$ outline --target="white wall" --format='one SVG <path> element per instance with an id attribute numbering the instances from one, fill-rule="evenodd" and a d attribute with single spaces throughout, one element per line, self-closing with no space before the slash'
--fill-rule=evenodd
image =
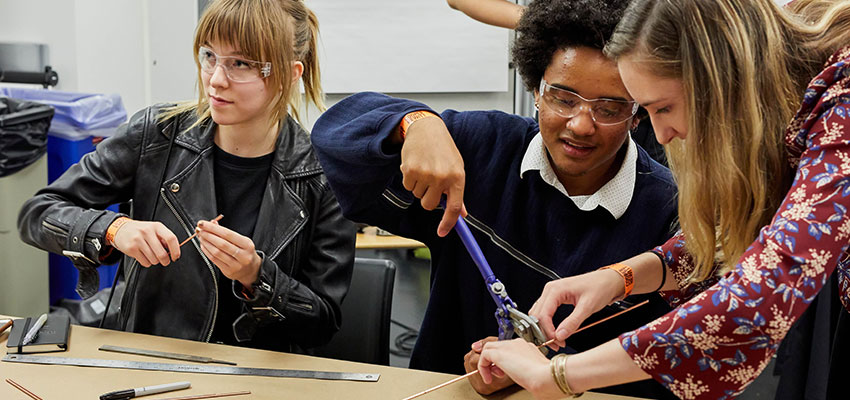
<path id="1" fill-rule="evenodd" d="M 195 69 L 191 47 L 192 37 L 197 19 L 196 3 L 190 1 L 144 0 L 0 0 L 0 42 L 31 42 L 48 44 L 50 53 L 50 65 L 60 74 L 56 90 L 99 93 L 119 93 L 129 114 L 154 102 L 194 98 Z"/>
<path id="2" fill-rule="evenodd" d="M 483 93 L 389 93 L 389 95 L 419 101 L 439 112 L 449 109 L 462 111 L 473 110 L 497 110 L 513 113 L 513 83 L 512 74 L 509 83 L 509 90 L 505 92 Z M 311 107 L 307 112 L 301 111 L 302 123 L 309 131 L 320 115 L 317 109 Z M 347 94 L 331 94 L 326 97 L 326 106 L 329 107 L 349 95 Z"/>
<path id="3" fill-rule="evenodd" d="M 54 70 L 59 71 L 60 77 L 60 87 L 66 87 L 75 88 L 77 84 L 77 74 L 76 51 L 77 42 L 75 24 L 73 20 L 76 8 L 74 1 L 38 0 L 21 1 L 11 0 L 0 0 L 0 41 L 9 42 L 31 42 L 47 44 L 50 49 L 50 60 Z"/>
<path id="4" fill-rule="evenodd" d="M 425 0 L 305 0 L 307 5 L 316 13 L 320 23 L 321 37 L 319 55 L 324 71 L 323 86 L 328 93 L 346 93 L 370 90 L 386 92 L 432 93 L 479 92 L 503 92 L 507 90 L 508 46 L 508 30 L 480 23 L 448 7 L 445 1 Z"/>
<path id="5" fill-rule="evenodd" d="M 145 105 L 145 54 L 141 46 L 143 39 L 142 1 L 132 0 L 77 0 L 72 2 L 76 6 L 72 17 L 65 23 L 75 30 L 76 70 L 75 85 L 56 87 L 61 90 L 98 93 L 119 93 L 129 114 Z M 63 70 L 55 67 L 60 75 L 60 85 L 67 74 Z M 53 56 L 55 49 L 51 46 L 51 61 L 62 59 Z M 58 27 L 44 27 L 49 30 L 54 28 L 53 35 Z M 36 21 L 33 25 L 39 25 Z"/>
<path id="6" fill-rule="evenodd" d="M 149 40 L 148 58 L 146 62 L 149 67 L 150 78 L 149 93 L 146 103 L 154 103 L 193 99 L 197 97 L 196 70 L 192 48 L 194 39 L 194 34 L 198 19 L 196 2 L 187 0 L 146 0 L 148 7 L 146 19 L 148 31 L 146 36 Z"/>
<path id="7" fill-rule="evenodd" d="M 196 97 L 196 76 L 191 47 L 197 19 L 196 1 L 186 0 L 0 0 L 0 42 L 32 42 L 48 44 L 50 51 L 50 63 L 59 74 L 57 90 L 120 94 L 129 114 L 156 102 L 192 99 Z M 513 75 L 507 71 L 509 86 L 505 92 L 464 93 L 398 94 L 400 96 L 422 101 L 439 111 L 448 108 L 463 110 L 476 109 L 497 109 L 512 113 L 513 107 L 512 87 Z M 309 129 L 318 116 L 318 111 L 312 108 L 305 119 L 305 124 Z M 328 105 L 332 105 L 347 94 L 328 95 Z"/>

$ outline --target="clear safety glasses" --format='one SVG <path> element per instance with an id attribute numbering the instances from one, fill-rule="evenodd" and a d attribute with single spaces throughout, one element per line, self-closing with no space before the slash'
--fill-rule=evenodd
<path id="1" fill-rule="evenodd" d="M 549 85 L 545 80 L 541 80 L 539 91 L 541 102 L 558 115 L 567 118 L 572 118 L 579 114 L 583 108 L 587 108 L 593 120 L 600 125 L 615 125 L 624 122 L 635 115 L 639 107 L 637 103 L 633 101 L 602 99 L 586 99 L 574 92 Z"/>
<path id="2" fill-rule="evenodd" d="M 212 74 L 215 70 L 216 66 L 222 66 L 228 79 L 234 82 L 250 82 L 262 79 L 271 75 L 271 63 L 255 61 L 233 56 L 220 56 L 207 47 L 200 47 L 198 57 L 201 68 L 204 72 Z"/>

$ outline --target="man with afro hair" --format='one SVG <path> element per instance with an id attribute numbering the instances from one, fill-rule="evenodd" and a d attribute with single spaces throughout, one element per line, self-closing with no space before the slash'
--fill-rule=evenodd
<path id="1" fill-rule="evenodd" d="M 461 11 L 471 18 L 490 25 L 511 29 L 516 29 L 519 23 L 520 18 L 525 10 L 524 6 L 508 0 L 447 0 L 447 4 L 452 8 Z M 632 140 L 642 147 L 655 160 L 668 167 L 663 147 L 657 142 L 649 118 L 645 118 L 646 112 L 641 107 L 638 114 L 643 118 L 638 126 L 630 132 Z M 522 29 L 535 28 L 532 26 L 527 26 Z"/>
<path id="2" fill-rule="evenodd" d="M 671 173 L 631 140 L 628 131 L 638 125 L 637 106 L 625 89 L 615 64 L 601 52 L 624 10 L 627 0 L 535 0 L 522 15 L 512 56 L 528 90 L 533 92 L 540 121 L 496 111 L 436 112 L 424 104 L 371 92 L 354 94 L 331 107 L 314 125 L 312 139 L 317 154 L 345 216 L 425 243 L 432 252 L 430 298 L 409 367 L 456 374 L 474 370 L 483 337 L 493 341 L 499 330 L 493 314 L 496 308 L 475 265 L 452 227 L 460 214 L 464 216 L 495 274 L 522 311 L 528 310 L 550 280 L 591 271 L 644 252 L 671 236 L 676 214 L 676 189 Z M 564 351 L 573 352 L 591 348 L 670 311 L 657 294 L 651 294 L 650 304 L 570 337 Z M 659 384 L 647 381 L 625 387 L 607 388 L 613 393 L 655 398 L 670 396 Z M 512 383 L 504 380 L 486 387 L 481 381 L 471 381 L 476 390 L 487 394 Z M 565 308 L 555 320 L 573 311 Z M 623 279 L 613 270 L 612 279 Z M 626 298 L 631 303 L 643 298 Z"/>

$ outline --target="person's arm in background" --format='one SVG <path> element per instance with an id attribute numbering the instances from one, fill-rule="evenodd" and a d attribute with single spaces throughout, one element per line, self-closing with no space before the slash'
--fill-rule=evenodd
<path id="1" fill-rule="evenodd" d="M 487 24 L 510 29 L 515 29 L 524 10 L 523 6 L 514 3 L 506 0 L 447 0 L 448 5 L 452 8 L 462 12 L 474 19 Z"/>

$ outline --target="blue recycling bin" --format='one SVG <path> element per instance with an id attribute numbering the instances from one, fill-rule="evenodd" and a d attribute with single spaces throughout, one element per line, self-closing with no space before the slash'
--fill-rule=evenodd
<path id="1" fill-rule="evenodd" d="M 47 148 L 48 164 L 48 183 L 52 183 L 71 166 L 79 161 L 86 154 L 94 150 L 99 138 L 111 136 L 119 125 L 126 120 L 127 114 L 118 94 L 108 95 L 79 93 L 18 88 L 0 88 L 0 96 L 36 101 L 53 106 L 55 111 L 48 134 Z M 49 303 L 54 306 L 62 299 L 80 299 L 75 290 L 78 272 L 68 257 L 50 253 L 49 258 Z M 98 267 L 101 289 L 110 287 L 118 268 L 118 264 Z M 108 208 L 117 212 L 117 204 Z"/>

